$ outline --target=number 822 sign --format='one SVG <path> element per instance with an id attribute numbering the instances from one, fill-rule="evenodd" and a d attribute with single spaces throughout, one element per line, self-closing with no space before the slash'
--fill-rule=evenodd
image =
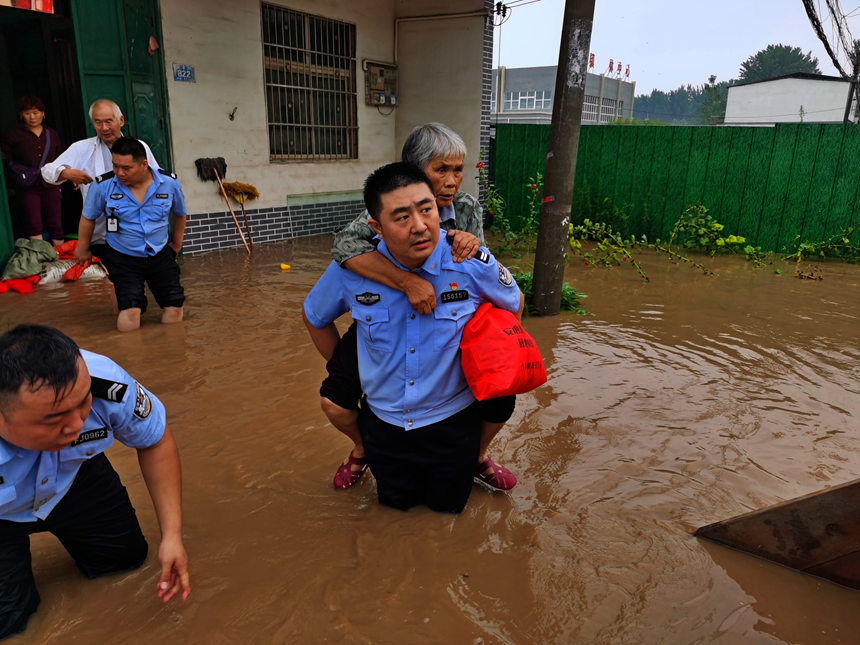
<path id="1" fill-rule="evenodd" d="M 181 82 L 196 82 L 195 75 L 195 70 L 193 66 L 174 63 L 173 65 L 174 81 Z"/>

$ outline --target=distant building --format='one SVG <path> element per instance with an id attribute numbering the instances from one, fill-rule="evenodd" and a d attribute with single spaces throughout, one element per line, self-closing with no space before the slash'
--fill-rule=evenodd
<path id="1" fill-rule="evenodd" d="M 556 76 L 556 66 L 509 68 L 503 66 L 492 70 L 491 123 L 551 123 L 552 105 Z M 632 118 L 635 87 L 635 83 L 602 75 L 587 73 L 581 124 L 605 124 L 617 118 Z"/>
<path id="2" fill-rule="evenodd" d="M 724 123 L 728 125 L 739 125 L 807 122 L 812 123 L 842 123 L 851 87 L 851 82 L 840 77 L 803 73 L 797 73 L 766 80 L 729 86 Z M 851 121 L 857 122 L 852 110 Z"/>

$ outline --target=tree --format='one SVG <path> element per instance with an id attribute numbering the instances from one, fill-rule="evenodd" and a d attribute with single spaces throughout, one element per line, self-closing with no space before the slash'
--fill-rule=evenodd
<path id="1" fill-rule="evenodd" d="M 716 83 L 717 75 L 710 75 L 708 82 L 703 88 L 703 93 L 704 97 L 700 107 L 699 118 L 700 123 L 707 124 L 722 123 L 725 115 L 727 100 L 728 88 L 733 81 Z"/>
<path id="2" fill-rule="evenodd" d="M 800 48 L 779 44 L 771 45 L 751 56 L 741 64 L 739 71 L 740 80 L 748 82 L 766 80 L 794 73 L 806 73 L 821 74 L 817 58 L 813 57 L 811 51 L 804 54 Z"/>

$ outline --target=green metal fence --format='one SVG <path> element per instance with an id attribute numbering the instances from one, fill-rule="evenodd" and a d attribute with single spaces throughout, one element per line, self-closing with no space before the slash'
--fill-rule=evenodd
<path id="1" fill-rule="evenodd" d="M 817 124 L 779 124 L 774 127 L 739 127 L 581 126 L 571 221 L 578 223 L 587 218 L 611 223 L 624 233 L 666 239 L 683 209 L 700 201 L 716 219 L 725 225 L 725 233 L 742 235 L 765 251 L 780 251 L 792 244 L 797 236 L 806 241 L 819 241 L 860 220 L 860 127 L 855 125 Z M 544 169 L 549 133 L 549 125 L 497 125 L 493 179 L 506 204 L 508 216 L 515 228 L 528 212 L 528 179 Z M 852 241 L 860 241 L 860 231 L 855 231 Z"/>

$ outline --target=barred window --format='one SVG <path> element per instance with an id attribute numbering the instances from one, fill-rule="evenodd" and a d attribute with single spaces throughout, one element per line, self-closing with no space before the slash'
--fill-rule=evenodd
<path id="1" fill-rule="evenodd" d="M 270 161 L 345 159 L 358 159 L 356 88 L 355 25 L 308 14 L 268 4 L 262 4 L 263 53 L 270 155 Z"/>
<path id="2" fill-rule="evenodd" d="M 616 117 L 616 102 L 614 99 L 604 98 L 602 100 L 599 123 L 603 124 L 608 123 Z"/>
<path id="3" fill-rule="evenodd" d="M 581 121 L 583 123 L 598 123 L 598 97 L 595 96 L 585 95 L 583 101 L 583 107 Z"/>

